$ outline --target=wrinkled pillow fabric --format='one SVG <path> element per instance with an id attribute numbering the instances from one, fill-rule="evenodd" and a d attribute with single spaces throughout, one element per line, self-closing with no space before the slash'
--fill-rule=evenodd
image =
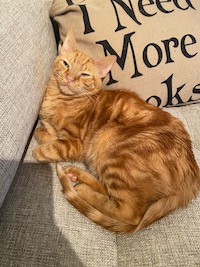
<path id="1" fill-rule="evenodd" d="M 108 76 L 104 80 L 105 89 L 114 89 L 123 88 L 137 92 L 143 99 L 157 106 L 166 107 L 195 103 L 200 101 L 200 8 L 200 0 L 192 0 L 121 0 L 54 0 L 53 4 L 50 11 L 50 15 L 58 22 L 61 39 L 63 41 L 69 29 L 74 29 L 78 43 L 78 49 L 83 51 L 91 57 L 97 59 L 107 55 L 113 54 L 117 56 L 117 62 Z"/>

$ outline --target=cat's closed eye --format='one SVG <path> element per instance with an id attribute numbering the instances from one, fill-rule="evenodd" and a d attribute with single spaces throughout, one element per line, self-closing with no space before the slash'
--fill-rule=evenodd
<path id="1" fill-rule="evenodd" d="M 65 67 L 69 68 L 69 63 L 68 65 L 67 61 L 63 60 L 63 63 Z"/>
<path id="2" fill-rule="evenodd" d="M 92 76 L 88 73 L 81 73 L 81 76 L 84 77 L 89 77 Z"/>

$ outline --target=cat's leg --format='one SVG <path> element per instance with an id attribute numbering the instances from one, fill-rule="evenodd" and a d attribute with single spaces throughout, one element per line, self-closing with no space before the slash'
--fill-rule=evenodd
<path id="1" fill-rule="evenodd" d="M 50 135 L 50 133 L 43 127 L 39 127 L 35 130 L 34 135 L 34 137 L 39 144 L 47 143 L 51 142 L 56 139 L 54 136 Z"/>
<path id="2" fill-rule="evenodd" d="M 75 186 L 73 190 L 75 190 L 79 197 L 95 208 L 103 213 L 108 215 L 112 217 L 116 217 L 121 216 L 121 208 L 119 202 L 113 197 L 108 195 L 107 191 L 99 181 L 89 173 L 84 171 L 79 168 L 71 166 L 63 169 L 62 168 L 58 163 L 57 172 L 60 179 L 64 189 L 64 191 L 69 192 L 71 186 L 69 182 L 70 181 L 72 177 L 77 177 L 77 181 L 83 182 Z M 65 173 L 65 175 L 62 174 Z"/>
<path id="3" fill-rule="evenodd" d="M 133 216 L 133 210 L 128 208 L 123 205 L 123 201 L 120 202 L 116 199 L 100 193 L 93 190 L 91 187 L 84 183 L 81 183 L 74 187 L 70 179 L 61 166 L 62 165 L 57 164 L 57 173 L 63 187 L 64 193 L 67 199 L 76 209 L 96 223 L 111 231 L 118 232 L 133 232 L 141 220 L 140 216 Z"/>
<path id="4" fill-rule="evenodd" d="M 95 191 L 105 195 L 109 195 L 108 194 L 106 189 L 98 179 L 91 174 L 75 166 L 68 166 L 63 168 L 64 172 L 67 174 L 71 181 L 80 183 L 84 183 L 86 184 Z"/>
<path id="5" fill-rule="evenodd" d="M 87 203 L 103 214 L 104 214 L 112 218 L 119 219 L 119 217 L 121 221 L 125 221 L 133 225 L 138 225 L 141 220 L 142 216 L 136 212 L 135 211 L 132 206 L 128 203 L 111 195 L 111 196 L 94 191 L 91 187 L 84 183 L 83 183 L 76 185 L 74 188 L 79 197 L 82 199 Z M 65 185 L 63 188 L 64 188 L 65 191 Z"/>
<path id="6" fill-rule="evenodd" d="M 70 191 L 71 185 L 71 178 L 73 177 L 77 177 L 77 179 L 76 180 L 80 183 L 74 187 L 74 189 L 79 196 L 80 197 L 88 203 L 97 209 L 102 211 L 104 205 L 109 199 L 108 193 L 101 183 L 93 176 L 89 173 L 84 171 L 81 169 L 77 167 L 71 166 L 64 168 L 62 168 L 58 163 L 57 166 L 57 173 L 60 179 L 62 184 L 65 191 Z M 110 200 L 107 206 L 108 210 L 115 208 L 115 203 L 111 201 Z M 104 203 L 103 205 L 101 204 Z"/>
<path id="7" fill-rule="evenodd" d="M 73 141 L 68 143 L 67 141 L 59 140 L 55 140 L 48 143 L 45 143 L 38 146 L 33 150 L 33 155 L 38 161 L 43 162 L 56 162 L 70 160 L 75 160 L 80 157 L 80 156 L 82 152 L 82 143 L 78 140 Z"/>

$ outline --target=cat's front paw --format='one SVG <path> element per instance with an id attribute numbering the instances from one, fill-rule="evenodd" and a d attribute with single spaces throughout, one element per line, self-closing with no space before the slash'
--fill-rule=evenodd
<path id="1" fill-rule="evenodd" d="M 47 130 L 43 127 L 40 127 L 36 129 L 34 133 L 34 137 L 39 144 L 47 143 L 52 141 L 55 140 L 55 137 L 50 135 Z"/>
<path id="2" fill-rule="evenodd" d="M 44 131 L 42 127 L 38 127 L 40 128 L 36 128 L 34 132 L 34 137 L 39 144 L 42 143 L 42 137 L 41 139 L 42 135 L 43 131 Z"/>
<path id="3" fill-rule="evenodd" d="M 62 160 L 61 156 L 60 158 L 53 144 L 44 144 L 37 146 L 33 151 L 33 155 L 35 159 L 41 162 L 57 162 Z"/>
<path id="4" fill-rule="evenodd" d="M 79 178 L 82 170 L 79 168 L 75 166 L 66 166 L 68 167 L 64 167 L 63 170 L 68 177 L 72 182 L 76 182 L 81 183 L 81 180 Z"/>
<path id="5" fill-rule="evenodd" d="M 39 161 L 42 162 L 49 162 L 49 161 L 45 155 L 45 153 L 42 148 L 42 145 L 41 145 L 39 146 L 38 146 L 34 149 L 32 153 L 34 158 Z"/>

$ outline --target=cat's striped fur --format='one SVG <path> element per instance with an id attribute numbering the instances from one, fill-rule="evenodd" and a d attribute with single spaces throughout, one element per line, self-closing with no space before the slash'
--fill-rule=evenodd
<path id="1" fill-rule="evenodd" d="M 73 35 L 70 31 L 55 62 L 40 112 L 42 126 L 36 130 L 35 135 L 40 145 L 35 148 L 34 155 L 39 161 L 55 162 L 71 160 L 82 161 L 89 167 L 90 173 L 73 166 L 62 168 L 58 163 L 57 172 L 65 192 L 66 197 L 71 204 L 93 221 L 107 229 L 116 232 L 135 232 L 146 227 L 150 224 L 180 207 L 186 207 L 191 200 L 196 197 L 200 189 L 200 172 L 192 152 L 190 139 L 181 122 L 166 112 L 142 100 L 134 93 L 123 90 L 113 91 L 105 91 L 101 90 L 102 79 L 109 71 L 114 63 L 115 58 L 111 56 L 98 61 L 94 61 L 76 49 L 76 43 Z M 72 186 L 71 180 L 79 182 L 77 186 Z"/>

